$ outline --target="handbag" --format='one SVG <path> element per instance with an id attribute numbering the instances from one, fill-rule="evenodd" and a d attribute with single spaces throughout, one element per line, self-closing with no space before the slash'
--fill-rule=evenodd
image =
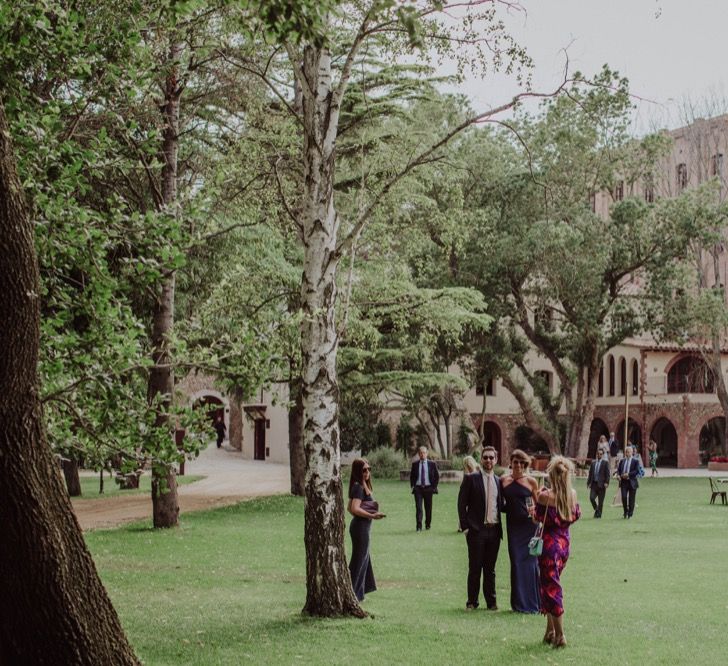
<path id="1" fill-rule="evenodd" d="M 366 512 L 372 514 L 378 513 L 379 507 L 378 502 L 374 500 L 362 500 L 360 504 L 360 508 Z"/>
<path id="2" fill-rule="evenodd" d="M 529 555 L 538 557 L 542 554 L 543 548 L 543 533 L 546 520 L 548 513 L 548 505 L 545 511 L 543 522 L 539 522 L 534 535 L 528 542 L 528 549 Z"/>

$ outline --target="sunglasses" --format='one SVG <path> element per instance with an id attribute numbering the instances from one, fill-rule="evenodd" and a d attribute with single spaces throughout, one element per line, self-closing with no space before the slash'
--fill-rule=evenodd
<path id="1" fill-rule="evenodd" d="M 491 455 L 484 455 L 480 457 L 485 460 L 494 460 L 495 458 L 495 456 Z"/>
<path id="2" fill-rule="evenodd" d="M 512 460 L 511 463 L 511 465 L 519 465 L 524 466 L 526 463 L 522 461 L 518 460 Z"/>
<path id="3" fill-rule="evenodd" d="M 365 467 L 364 466 L 363 471 L 367 472 L 365 471 L 369 471 L 372 469 L 369 467 Z"/>

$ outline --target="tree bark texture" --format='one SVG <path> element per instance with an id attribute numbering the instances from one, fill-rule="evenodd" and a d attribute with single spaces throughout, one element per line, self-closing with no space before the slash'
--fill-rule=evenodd
<path id="1" fill-rule="evenodd" d="M 67 490 L 69 497 L 80 497 L 82 493 L 79 474 L 79 467 L 78 462 L 74 459 L 65 459 L 63 462 L 63 472 Z"/>
<path id="2" fill-rule="evenodd" d="M 156 423 L 157 428 L 168 429 L 172 435 L 168 412 L 174 393 L 174 377 L 169 346 L 174 326 L 176 275 L 175 270 L 170 270 L 164 275 L 158 296 L 154 305 L 152 329 L 152 352 L 154 363 L 150 373 L 148 394 L 151 402 L 160 399 Z M 162 110 L 164 122 L 162 134 L 162 208 L 165 213 L 177 215 L 177 184 L 180 110 L 179 61 L 184 46 L 173 37 L 169 54 L 168 69 L 164 85 L 165 95 Z M 156 528 L 173 527 L 178 524 L 179 508 L 174 466 L 155 465 L 152 470 L 153 479 L 152 484 L 153 523 Z"/>
<path id="3" fill-rule="evenodd" d="M 338 342 L 335 314 L 336 296 L 336 274 L 339 258 L 337 247 L 338 221 L 333 197 L 335 148 L 339 114 L 337 98 L 332 89 L 330 53 L 324 48 L 305 46 L 302 70 L 304 146 L 304 186 L 302 195 L 300 223 L 304 248 L 304 266 L 301 290 L 303 317 L 301 328 L 303 433 L 306 462 L 305 489 L 305 541 L 307 576 L 307 595 L 304 612 L 315 616 L 364 615 L 354 595 L 344 549 L 344 504 L 340 471 L 339 410 L 339 389 L 336 369 Z"/>
<path id="4" fill-rule="evenodd" d="M 39 275 L 32 228 L 21 190 L 4 109 L 0 101 L 0 306 L 5 315 L 0 322 L 0 505 L 0 523 L 3 533 L 0 555 L 0 664 L 77 664 L 95 666 L 102 664 L 138 664 L 137 660 L 123 632 L 120 621 L 97 574 L 46 439 L 39 396 L 37 369 L 39 338 Z"/>
<path id="5" fill-rule="evenodd" d="M 305 483 L 306 463 L 303 444 L 303 405 L 301 381 L 300 377 L 296 377 L 289 382 L 289 399 L 291 403 L 288 412 L 288 423 L 290 466 L 291 494 L 301 496 L 305 496 Z"/>

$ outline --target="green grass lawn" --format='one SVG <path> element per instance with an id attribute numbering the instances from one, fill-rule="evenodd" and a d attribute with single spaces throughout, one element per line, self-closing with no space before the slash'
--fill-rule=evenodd
<path id="1" fill-rule="evenodd" d="M 634 519 L 624 522 L 619 508 L 605 508 L 603 520 L 593 520 L 583 479 L 577 481 L 584 517 L 572 529 L 572 554 L 564 575 L 567 648 L 559 652 L 541 644 L 545 621 L 539 616 L 523 616 L 509 611 L 509 564 L 505 540 L 500 551 L 497 583 L 500 612 L 465 612 L 467 555 L 464 537 L 456 532 L 456 485 L 444 485 L 435 500 L 432 531 L 414 533 L 414 503 L 405 482 L 375 482 L 375 494 L 388 518 L 373 524 L 371 552 L 379 590 L 367 597 L 363 606 L 375 616 L 371 619 L 311 620 L 299 614 L 305 598 L 302 501 L 291 497 L 268 498 L 210 512 L 183 515 L 180 529 L 154 532 L 146 523 L 86 535 L 102 576 L 137 653 L 146 664 L 374 664 L 528 664 L 542 662 L 560 664 L 726 664 L 728 616 L 728 506 L 710 505 L 707 479 L 663 478 L 642 480 Z"/>
<path id="2" fill-rule="evenodd" d="M 82 495 L 79 499 L 97 499 L 107 497 L 113 497 L 121 495 L 148 494 L 151 492 L 151 475 L 148 473 L 143 474 L 140 479 L 139 489 L 129 490 L 120 490 L 119 485 L 115 482 L 114 478 L 105 473 L 104 476 L 104 494 L 99 494 L 99 475 L 91 476 L 84 475 L 80 477 Z M 178 485 L 184 485 L 196 482 L 206 477 L 196 475 L 177 476 Z"/>

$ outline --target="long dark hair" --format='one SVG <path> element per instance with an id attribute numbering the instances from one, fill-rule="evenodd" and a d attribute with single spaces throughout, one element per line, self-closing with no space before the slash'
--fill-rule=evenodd
<path id="1" fill-rule="evenodd" d="M 364 489 L 368 489 L 370 494 L 372 490 L 371 477 L 371 472 L 369 483 L 365 484 L 363 475 L 364 471 L 364 467 L 369 465 L 368 461 L 363 458 L 353 460 L 349 485 L 349 492 L 353 487 L 354 483 L 359 483 Z"/>

